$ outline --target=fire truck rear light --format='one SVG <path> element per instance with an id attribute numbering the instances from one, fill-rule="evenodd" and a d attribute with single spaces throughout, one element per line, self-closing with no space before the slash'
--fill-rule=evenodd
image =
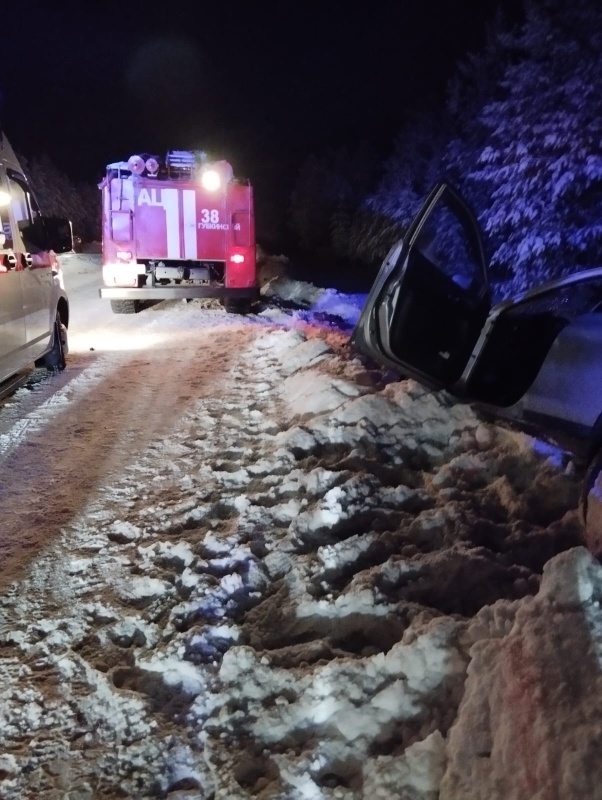
<path id="1" fill-rule="evenodd" d="M 123 261 L 131 261 L 132 259 L 132 253 L 129 251 L 117 251 L 116 254 L 117 259 Z"/>
<path id="2" fill-rule="evenodd" d="M 244 263 L 245 259 L 244 255 L 240 254 L 234 254 L 230 256 L 230 261 L 234 263 L 239 264 Z"/>

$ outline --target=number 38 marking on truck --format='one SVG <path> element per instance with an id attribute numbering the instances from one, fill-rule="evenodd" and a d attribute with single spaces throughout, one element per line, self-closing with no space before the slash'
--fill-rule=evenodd
<path id="1" fill-rule="evenodd" d="M 220 215 L 218 209 L 211 209 L 203 208 L 201 211 L 201 220 L 198 224 L 198 228 L 202 230 L 222 230 L 227 231 L 231 226 L 227 223 L 220 223 Z M 235 230 L 240 228 L 235 225 Z"/>
<path id="2" fill-rule="evenodd" d="M 227 223 L 220 223 L 220 215 L 218 209 L 210 209 L 204 208 L 200 210 L 201 216 L 201 220 L 198 224 L 198 228 L 202 230 L 222 230 L 226 231 L 230 229 L 230 225 Z M 233 227 L 235 231 L 241 229 L 240 223 L 235 223 Z"/>
<path id="3" fill-rule="evenodd" d="M 201 223 L 207 224 L 210 223 L 217 224 L 220 222 L 219 209 L 212 209 L 202 208 L 201 211 Z"/>

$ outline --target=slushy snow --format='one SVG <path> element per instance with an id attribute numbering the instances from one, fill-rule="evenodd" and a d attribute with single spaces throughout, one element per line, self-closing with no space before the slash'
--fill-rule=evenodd
<path id="1" fill-rule="evenodd" d="M 264 293 L 264 310 L 241 319 L 204 302 L 160 304 L 129 323 L 163 346 L 95 349 L 93 356 L 73 354 L 65 374 L 36 380 L 7 401 L 0 415 L 0 446 L 4 479 L 0 494 L 3 566 L 0 602 L 0 795 L 5 800 L 96 800 L 100 798 L 378 800 L 582 800 L 601 796 L 602 567 L 580 546 L 577 479 L 569 462 L 530 438 L 483 421 L 474 409 L 382 372 L 348 349 L 348 335 L 364 299 L 280 279 Z"/>

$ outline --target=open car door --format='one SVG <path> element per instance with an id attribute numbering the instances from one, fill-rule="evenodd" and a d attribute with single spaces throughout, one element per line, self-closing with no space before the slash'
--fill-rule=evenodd
<path id="1" fill-rule="evenodd" d="M 478 223 L 468 206 L 458 193 L 447 183 L 440 183 L 432 191 L 408 229 L 406 236 L 391 249 L 381 268 L 351 339 L 352 345 L 375 360 L 423 383 L 434 389 L 452 388 L 464 371 L 491 308 L 491 298 L 485 257 Z"/>
<path id="2" fill-rule="evenodd" d="M 602 268 L 594 268 L 554 280 L 495 306 L 485 325 L 476 349 L 476 357 L 472 359 L 461 381 L 463 395 L 479 402 L 500 407 L 507 407 L 522 401 L 525 414 L 555 417 L 568 420 L 590 416 L 588 424 L 594 424 L 602 408 L 601 392 L 602 364 L 599 356 L 602 340 Z"/>

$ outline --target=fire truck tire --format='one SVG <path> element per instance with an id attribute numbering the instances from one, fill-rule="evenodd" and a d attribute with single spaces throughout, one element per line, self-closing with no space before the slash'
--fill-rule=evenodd
<path id="1" fill-rule="evenodd" d="M 230 298 L 225 298 L 222 302 L 227 313 L 238 314 L 244 315 L 249 313 L 250 309 L 250 301 Z"/>
<path id="2" fill-rule="evenodd" d="M 42 362 L 43 366 L 49 371 L 60 371 L 65 370 L 66 362 L 63 344 L 63 336 L 61 316 L 57 311 L 53 332 L 52 346 L 49 352 L 43 357 Z"/>
<path id="3" fill-rule="evenodd" d="M 133 314 L 139 312 L 140 301 L 136 300 L 112 300 L 110 301 L 112 312 L 116 314 Z"/>

